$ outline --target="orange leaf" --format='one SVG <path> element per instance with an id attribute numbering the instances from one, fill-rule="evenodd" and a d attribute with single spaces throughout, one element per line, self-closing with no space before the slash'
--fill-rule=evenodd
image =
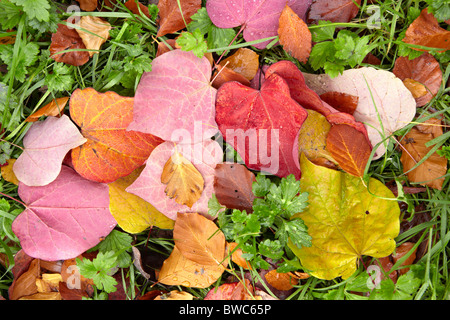
<path id="1" fill-rule="evenodd" d="M 217 71 L 214 72 L 212 86 L 217 89 L 221 87 L 225 82 L 234 81 L 236 81 L 246 86 L 250 86 L 250 81 L 242 75 L 225 66 L 217 65 Z"/>
<path id="2" fill-rule="evenodd" d="M 234 54 L 228 57 L 221 62 L 220 61 L 220 65 L 225 66 L 240 74 L 250 81 L 254 78 L 258 70 L 259 66 L 259 55 L 251 49 L 245 48 L 239 48 Z"/>
<path id="3" fill-rule="evenodd" d="M 298 284 L 298 280 L 287 273 L 280 273 L 275 269 L 276 270 L 272 270 L 265 274 L 265 278 L 268 283 L 273 287 L 278 290 L 280 290 L 284 291 L 289 290 L 293 288 L 293 285 L 297 285 Z"/>
<path id="4" fill-rule="evenodd" d="M 417 166 L 414 170 L 410 171 L 420 160 L 426 156 L 433 146 L 427 147 L 425 144 L 435 138 L 443 134 L 442 127 L 440 127 L 440 120 L 436 119 L 429 119 L 419 126 L 416 126 L 411 129 L 400 142 L 404 149 L 401 156 L 400 161 L 402 162 L 404 171 L 411 182 L 416 182 L 436 189 L 441 190 L 445 179 L 444 175 L 447 173 L 447 158 L 439 156 L 436 152 L 430 155 L 421 165 Z"/>
<path id="5" fill-rule="evenodd" d="M 439 91 L 443 77 L 439 62 L 429 53 L 424 53 L 419 57 L 412 60 L 408 59 L 408 57 L 400 57 L 396 59 L 394 67 L 392 71 L 395 75 L 403 81 L 405 85 L 412 93 L 419 107 L 424 105 L 430 101 Z"/>
<path id="6" fill-rule="evenodd" d="M 238 244 L 234 242 L 228 244 L 228 249 L 232 256 L 232 261 L 242 268 L 252 270 L 252 268 L 248 261 L 243 258 L 242 256 L 243 252 L 241 248 L 236 249 L 236 248 Z"/>
<path id="7" fill-rule="evenodd" d="M 332 126 L 327 136 L 326 148 L 337 162 L 342 169 L 348 173 L 355 176 L 362 177 L 371 152 L 371 146 L 364 134 L 360 132 L 350 125 L 344 124 L 338 124 Z"/>
<path id="8" fill-rule="evenodd" d="M 87 88 L 82 90 L 78 89 L 73 92 L 70 101 L 70 112 L 72 119 L 81 129 L 81 133 L 88 141 L 79 147 L 72 149 L 71 155 L 74 168 L 79 174 L 86 178 L 94 181 L 107 183 L 129 174 L 144 163 L 156 146 L 160 144 L 162 140 L 150 134 L 126 130 L 133 117 L 133 108 L 134 98 L 121 96 L 113 92 L 100 93 L 91 88 Z"/>
<path id="9" fill-rule="evenodd" d="M 128 0 L 124 5 L 133 13 L 136 15 L 140 15 L 140 11 L 149 18 L 151 18 L 148 7 L 141 3 L 136 0 Z M 139 5 L 139 9 L 138 7 Z"/>
<path id="10" fill-rule="evenodd" d="M 305 22 L 299 18 L 297 14 L 286 4 L 285 8 L 283 10 L 279 19 L 279 29 L 278 27 L 279 42 L 288 53 L 301 62 L 306 63 L 311 52 L 312 40 L 311 34 Z"/>
<path id="11" fill-rule="evenodd" d="M 178 6 L 178 0 L 161 0 L 158 2 L 159 16 L 160 18 L 159 23 L 160 27 L 156 36 L 159 37 L 166 35 L 166 34 L 175 32 L 180 30 L 186 28 L 186 24 L 188 24 L 192 21 L 191 16 L 197 12 L 201 8 L 202 0 L 180 0 L 181 12 Z M 182 11 L 183 17 L 181 14 Z"/>
<path id="12" fill-rule="evenodd" d="M 439 22 L 432 14 L 428 13 L 427 7 L 422 11 L 419 17 L 410 25 L 406 31 L 405 36 L 402 41 L 412 44 L 435 48 L 442 48 L 442 52 L 450 49 L 450 31 L 444 29 L 439 26 Z M 423 51 L 427 51 L 424 49 L 413 48 L 414 50 Z"/>
<path id="13" fill-rule="evenodd" d="M 92 16 L 82 16 L 77 25 L 82 28 L 92 33 L 89 33 L 83 30 L 76 29 L 84 44 L 87 49 L 99 50 L 102 44 L 106 42 L 109 37 L 109 30 L 111 29 L 111 25 L 109 23 L 98 17 Z M 98 52 L 93 51 L 89 51 L 89 56 L 91 57 Z"/>
<path id="14" fill-rule="evenodd" d="M 342 112 L 348 113 L 352 115 L 356 109 L 358 102 L 359 98 L 356 96 L 340 92 L 331 91 L 321 94 L 320 97 L 321 99 L 339 111 Z"/>
<path id="15" fill-rule="evenodd" d="M 415 243 L 411 242 L 405 242 L 398 246 L 395 251 L 395 254 L 392 254 L 392 256 L 394 264 L 401 258 L 404 256 L 414 247 Z M 416 248 L 401 265 L 401 266 L 405 266 L 410 265 L 415 261 L 416 255 L 417 248 Z M 398 270 L 399 274 L 402 275 L 409 271 L 409 268 L 402 268 Z"/>
<path id="16" fill-rule="evenodd" d="M 49 103 L 32 114 L 25 119 L 26 122 L 33 122 L 38 121 L 40 117 L 45 116 L 52 116 L 56 117 L 60 116 L 64 113 L 64 109 L 69 99 L 69 97 L 62 97 L 53 100 Z"/>
<path id="17" fill-rule="evenodd" d="M 98 0 L 76 0 L 79 2 L 80 6 L 81 9 L 85 11 L 93 11 L 97 8 L 97 4 Z"/>

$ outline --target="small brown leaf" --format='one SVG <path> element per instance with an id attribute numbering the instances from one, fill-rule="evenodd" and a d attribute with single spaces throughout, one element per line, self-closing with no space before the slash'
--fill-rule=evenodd
<path id="1" fill-rule="evenodd" d="M 11 300 L 17 300 L 23 297 L 32 295 L 38 292 L 38 288 L 36 285 L 36 280 L 39 276 L 40 272 L 39 259 L 33 259 L 28 269 L 28 271 L 24 272 L 21 276 L 14 280 L 12 285 L 9 290 L 9 296 Z"/>
<path id="2" fill-rule="evenodd" d="M 154 298 L 154 300 L 193 300 L 194 297 L 189 293 L 187 292 L 175 290 L 169 291 L 171 292 L 161 294 Z"/>
<path id="3" fill-rule="evenodd" d="M 158 31 L 156 36 L 159 37 L 178 31 L 186 27 L 186 24 L 188 24 L 192 21 L 191 16 L 197 12 L 201 8 L 202 0 L 179 0 L 181 7 L 181 13 L 178 4 L 178 0 L 161 0 L 158 2 L 159 14 L 159 25 L 160 27 Z M 182 11 L 183 17 L 181 14 Z"/>
<path id="4" fill-rule="evenodd" d="M 312 39 L 311 34 L 305 22 L 286 4 L 279 18 L 279 26 L 278 30 L 279 40 L 285 51 L 301 62 L 306 63 L 310 55 L 312 44 Z"/>
<path id="5" fill-rule="evenodd" d="M 128 0 L 124 5 L 133 13 L 136 15 L 141 15 L 140 11 L 146 16 L 149 18 L 151 18 L 148 7 L 141 3 L 136 0 Z"/>
<path id="6" fill-rule="evenodd" d="M 313 0 L 308 16 L 307 20 L 308 24 L 316 23 L 320 20 L 325 20 L 333 22 L 348 22 L 354 18 L 359 11 L 359 5 L 361 5 L 361 0 L 335 0 L 331 1 L 327 0 Z M 357 3 L 358 5 L 354 4 Z"/>
<path id="7" fill-rule="evenodd" d="M 441 190 L 445 179 L 444 175 L 447 173 L 447 159 L 438 155 L 436 152 L 432 154 L 420 165 L 413 170 L 411 170 L 420 160 L 426 156 L 433 146 L 427 147 L 426 143 L 443 134 L 440 120 L 436 119 L 431 119 L 426 121 L 420 126 L 413 127 L 404 137 L 400 142 L 404 149 L 403 150 L 400 160 L 403 165 L 403 169 L 407 176 L 409 181 L 419 183 L 436 189 Z"/>
<path id="8" fill-rule="evenodd" d="M 409 78 L 407 78 L 403 80 L 403 84 L 410 90 L 413 96 L 416 100 L 421 97 L 425 96 L 427 94 L 427 90 L 424 85 L 423 85 L 417 81 Z"/>
<path id="9" fill-rule="evenodd" d="M 320 95 L 320 98 L 331 106 L 338 110 L 338 111 L 347 113 L 353 115 L 353 114 L 357 107 L 359 98 L 356 96 L 340 92 L 330 91 Z"/>
<path id="10" fill-rule="evenodd" d="M 248 261 L 243 258 L 242 256 L 243 252 L 241 248 L 236 249 L 236 248 L 238 244 L 234 242 L 228 244 L 228 251 L 231 253 L 232 257 L 232 261 L 242 268 L 251 270 L 252 268 Z"/>
<path id="11" fill-rule="evenodd" d="M 12 183 L 16 185 L 20 184 L 19 183 L 19 181 L 16 176 L 13 170 L 14 162 L 15 164 L 16 159 L 9 159 L 8 161 L 7 159 L 7 164 L 1 167 L 1 176 L 4 180 Z"/>
<path id="12" fill-rule="evenodd" d="M 287 273 L 280 273 L 275 269 L 274 269 L 265 274 L 265 278 L 268 283 L 272 286 L 278 290 L 286 291 L 292 289 L 293 285 L 297 285 L 298 284 L 298 280 Z"/>
<path id="13" fill-rule="evenodd" d="M 407 254 L 414 247 L 415 243 L 411 242 L 405 242 L 396 248 L 395 252 L 392 256 L 394 264 L 401 258 Z M 416 255 L 417 248 L 416 248 L 401 265 L 401 266 L 405 266 L 410 265 L 415 261 Z M 398 269 L 399 275 L 402 275 L 409 271 L 409 268 L 400 268 L 402 269 Z"/>
<path id="14" fill-rule="evenodd" d="M 94 50 L 99 50 L 102 45 L 109 37 L 109 30 L 111 29 L 111 25 L 109 23 L 98 17 L 92 16 L 82 16 L 77 25 L 80 27 L 87 30 L 75 29 L 81 38 L 86 48 Z M 89 56 L 91 57 L 98 52 L 89 51 Z"/>
<path id="15" fill-rule="evenodd" d="M 254 51 L 250 49 L 246 48 L 239 48 L 236 52 L 222 61 L 219 65 L 225 66 L 240 74 L 250 81 L 254 78 L 258 70 L 259 66 L 259 55 Z"/>
<path id="16" fill-rule="evenodd" d="M 182 156 L 180 152 L 175 152 L 168 160 L 164 166 L 161 176 L 161 183 L 168 185 L 166 186 L 165 192 L 169 198 L 174 199 L 177 203 L 191 207 L 200 197 L 203 191 L 204 185 L 204 179 L 200 173 L 191 162 Z"/>
<path id="17" fill-rule="evenodd" d="M 79 2 L 80 6 L 81 9 L 85 11 L 93 11 L 97 8 L 97 4 L 98 0 L 76 0 Z"/>
<path id="18" fill-rule="evenodd" d="M 86 48 L 81 38 L 76 30 L 68 27 L 62 24 L 58 24 L 58 28 L 56 33 L 52 34 L 50 47 L 49 48 L 51 56 L 55 61 L 64 63 L 76 66 L 80 66 L 88 62 L 89 58 L 89 52 L 85 51 L 74 51 L 63 53 L 58 54 L 58 52 L 71 49 L 86 49 Z"/>
<path id="19" fill-rule="evenodd" d="M 216 70 L 213 75 L 213 79 L 212 86 L 217 89 L 218 89 L 225 83 L 231 81 L 236 81 L 246 86 L 250 86 L 250 84 L 249 80 L 242 75 L 225 66 L 217 65 Z"/>
<path id="20" fill-rule="evenodd" d="M 69 99 L 69 97 L 62 97 L 53 100 L 29 116 L 24 120 L 27 122 L 33 122 L 38 121 L 40 117 L 45 116 L 52 116 L 57 117 L 61 116 L 64 112 L 65 105 L 66 105 Z"/>
<path id="21" fill-rule="evenodd" d="M 244 166 L 245 165 L 234 163 L 224 163 L 222 164 L 218 164 L 215 169 L 214 190 L 217 199 L 221 205 L 231 209 L 245 210 L 250 214 L 252 211 L 253 201 L 255 197 L 252 191 L 252 183 L 256 180 L 255 175 Z"/>
<path id="22" fill-rule="evenodd" d="M 61 295 L 59 292 L 46 292 L 44 293 L 38 293 L 28 296 L 23 297 L 18 300 L 62 300 Z"/>
<path id="23" fill-rule="evenodd" d="M 428 13 L 428 8 L 424 8 L 421 12 L 420 16 L 412 22 L 410 26 L 406 30 L 405 36 L 402 41 L 406 43 L 428 47 L 435 48 L 443 48 L 442 52 L 450 49 L 450 31 L 447 30 L 440 27 L 437 19 L 432 14 Z M 425 49 L 411 48 L 418 51 L 426 51 Z"/>

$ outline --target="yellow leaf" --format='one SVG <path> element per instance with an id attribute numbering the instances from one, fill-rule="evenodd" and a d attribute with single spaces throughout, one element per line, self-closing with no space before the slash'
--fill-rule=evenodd
<path id="1" fill-rule="evenodd" d="M 162 229 L 173 229 L 174 221 L 168 218 L 147 202 L 141 198 L 133 194 L 126 192 L 125 189 L 135 181 L 142 171 L 143 167 L 137 169 L 127 176 L 120 178 L 113 182 L 108 184 L 109 188 L 110 204 L 110 210 L 118 224 L 124 231 L 131 233 L 139 233 L 151 226 L 156 226 Z"/>
<path id="2" fill-rule="evenodd" d="M 81 38 L 84 44 L 87 49 L 99 50 L 102 44 L 106 42 L 109 37 L 109 30 L 111 29 L 111 25 L 106 21 L 98 17 L 92 16 L 83 16 L 78 23 L 78 26 L 86 30 L 75 29 Z M 90 58 L 97 52 L 89 51 Z"/>
<path id="3" fill-rule="evenodd" d="M 302 154 L 300 163 L 302 174 L 302 191 L 309 193 L 308 200 L 309 205 L 305 211 L 296 215 L 303 219 L 308 228 L 308 232 L 312 239 L 312 246 L 299 248 L 290 243 L 289 246 L 300 260 L 303 267 L 312 275 L 318 278 L 329 280 L 340 276 L 344 279 L 348 278 L 356 271 L 359 261 L 363 255 L 379 258 L 387 256 L 392 253 L 396 245 L 394 238 L 398 235 L 400 226 L 399 218 L 400 210 L 396 199 L 390 190 L 378 180 L 370 179 L 367 187 L 360 178 L 346 173 L 315 165 Z"/>
<path id="4" fill-rule="evenodd" d="M 160 283 L 168 285 L 181 285 L 187 287 L 207 288 L 219 279 L 225 269 L 223 265 L 202 265 L 186 258 L 176 246 L 175 246 L 170 256 L 164 262 L 159 274 L 158 279 Z"/>
<path id="5" fill-rule="evenodd" d="M 189 293 L 183 291 L 173 290 L 172 291 L 160 295 L 155 298 L 154 300 L 193 300 L 194 296 Z"/>
<path id="6" fill-rule="evenodd" d="M 19 181 L 14 173 L 13 169 L 14 161 L 15 163 L 16 159 L 10 159 L 8 160 L 7 161 L 7 165 L 1 167 L 1 175 L 5 181 L 7 181 L 17 185 L 19 184 Z"/>
<path id="7" fill-rule="evenodd" d="M 161 176 L 161 182 L 167 185 L 165 191 L 168 197 L 174 199 L 177 203 L 191 207 L 199 199 L 204 188 L 204 179 L 200 173 L 191 162 L 182 156 L 179 152 L 175 152 L 168 160 L 164 166 Z"/>

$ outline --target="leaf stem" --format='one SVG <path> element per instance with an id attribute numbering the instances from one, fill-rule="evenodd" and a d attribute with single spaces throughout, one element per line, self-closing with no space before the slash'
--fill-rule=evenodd
<path id="1" fill-rule="evenodd" d="M 0 193 L 1 195 L 6 197 L 12 200 L 13 200 L 18 203 L 22 205 L 26 208 L 27 208 L 27 205 L 23 202 L 19 200 L 15 199 L 15 198 L 1 192 Z"/>

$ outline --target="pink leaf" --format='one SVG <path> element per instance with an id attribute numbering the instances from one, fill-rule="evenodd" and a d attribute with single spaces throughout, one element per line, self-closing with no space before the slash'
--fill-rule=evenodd
<path id="1" fill-rule="evenodd" d="M 72 169 L 63 165 L 60 173 L 54 181 L 45 186 L 33 187 L 20 183 L 18 191 L 20 197 L 28 207 L 13 221 L 12 229 L 19 239 L 23 250 L 32 257 L 50 261 L 74 258 L 88 249 L 98 244 L 101 238 L 108 235 L 117 224 L 109 210 L 109 195 L 107 185 L 87 180 L 83 178 Z"/>
<path id="2" fill-rule="evenodd" d="M 252 41 L 269 37 L 276 36 L 279 24 L 279 18 L 283 9 L 286 4 L 304 21 L 307 11 L 311 4 L 312 0 L 289 0 L 285 1 L 275 0 L 208 0 L 206 6 L 208 14 L 212 22 L 219 28 L 233 28 L 242 25 L 244 29 L 243 34 L 245 41 Z M 264 49 L 270 41 L 268 41 L 253 45 L 259 49 Z"/>
<path id="3" fill-rule="evenodd" d="M 13 169 L 19 181 L 29 186 L 41 186 L 46 185 L 56 179 L 60 172 L 62 163 L 68 151 L 86 142 L 87 141 L 81 134 L 75 125 L 68 116 L 64 115 L 61 118 L 49 117 L 43 122 L 35 122 L 28 131 L 23 140 L 24 150 L 15 163 Z"/>
<path id="4" fill-rule="evenodd" d="M 148 159 L 145 168 L 135 182 L 128 187 L 126 191 L 137 195 L 151 204 L 170 219 L 175 220 L 178 213 L 195 212 L 206 215 L 208 211 L 208 202 L 214 191 L 214 177 L 216 164 L 222 162 L 223 154 L 222 149 L 218 143 L 212 140 L 205 140 L 203 142 L 191 145 L 178 144 L 176 145 L 172 142 L 164 142 L 155 148 Z M 179 152 L 188 160 L 193 164 L 203 177 L 205 186 L 199 199 L 195 202 L 191 208 L 185 205 L 178 204 L 175 200 L 168 198 L 165 192 L 166 185 L 161 183 L 161 175 L 165 164 L 174 152 L 175 148 Z"/>
<path id="5" fill-rule="evenodd" d="M 135 97 L 133 120 L 127 129 L 151 134 L 160 137 L 162 140 L 187 143 L 195 143 L 212 137 L 217 131 L 217 126 L 214 119 L 214 104 L 217 90 L 210 85 L 211 71 L 211 63 L 204 57 L 200 59 L 190 52 L 186 52 L 179 50 L 173 50 L 154 59 L 152 63 L 152 71 L 144 73 L 138 86 Z"/>

